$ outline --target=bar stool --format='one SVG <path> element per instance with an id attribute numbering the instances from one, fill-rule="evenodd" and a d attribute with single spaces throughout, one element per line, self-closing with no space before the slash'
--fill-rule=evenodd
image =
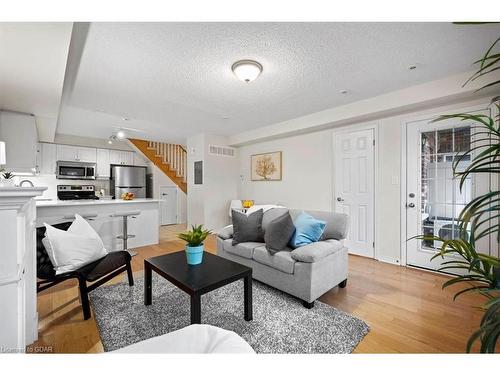
<path id="1" fill-rule="evenodd" d="M 125 212 L 118 212 L 110 215 L 110 217 L 121 217 L 123 226 L 122 225 L 122 230 L 123 234 L 115 237 L 123 240 L 123 250 L 128 251 L 131 256 L 137 255 L 137 251 L 129 250 L 128 247 L 128 239 L 136 237 L 136 236 L 132 234 L 128 234 L 128 218 L 131 217 L 133 218 L 137 216 L 142 212 L 139 211 L 129 211 Z"/>

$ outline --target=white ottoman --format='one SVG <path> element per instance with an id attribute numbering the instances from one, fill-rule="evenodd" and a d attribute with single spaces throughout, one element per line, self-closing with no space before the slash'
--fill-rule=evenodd
<path id="1" fill-rule="evenodd" d="M 205 353 L 255 353 L 249 344 L 235 332 L 230 331 L 210 325 L 194 324 L 173 332 L 141 341 L 117 350 L 112 353 L 141 353 L 150 354 L 167 353 L 171 354 L 186 353 L 200 354 Z"/>

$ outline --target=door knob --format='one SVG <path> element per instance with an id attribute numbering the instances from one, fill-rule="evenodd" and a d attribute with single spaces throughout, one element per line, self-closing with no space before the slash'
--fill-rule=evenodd
<path id="1" fill-rule="evenodd" d="M 407 207 L 412 208 L 416 207 L 415 206 L 415 204 L 414 203 L 411 203 L 407 204 Z"/>
<path id="2" fill-rule="evenodd" d="M 343 202 L 345 200 L 343 198 L 339 197 L 337 197 L 337 201 L 339 202 Z"/>

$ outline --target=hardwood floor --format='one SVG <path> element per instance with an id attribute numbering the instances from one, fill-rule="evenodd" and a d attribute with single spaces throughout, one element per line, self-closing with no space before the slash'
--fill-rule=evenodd
<path id="1" fill-rule="evenodd" d="M 349 256 L 349 275 L 347 287 L 343 289 L 335 288 L 322 296 L 320 300 L 366 321 L 370 326 L 370 331 L 357 347 L 354 353 L 434 353 L 438 352 L 455 353 L 464 353 L 466 340 L 478 326 L 482 313 L 474 307 L 482 303 L 480 296 L 466 295 L 453 302 L 452 297 L 457 288 L 446 290 L 441 289 L 442 284 L 448 277 L 435 273 L 388 264 L 357 256 Z M 95 353 L 103 350 L 94 318 L 84 321 L 79 303 L 77 284 L 73 281 L 67 281 L 39 294 L 38 302 L 39 320 L 39 339 L 31 348 L 50 346 L 55 353 Z M 170 252 L 182 250 L 185 244 L 176 238 L 176 233 L 185 229 L 184 225 L 162 227 L 159 245 L 137 248 L 138 255 L 133 258 L 132 266 L 136 277 L 141 276 L 144 259 Z M 215 238 L 211 237 L 206 242 L 207 251 L 216 252 Z M 119 276 L 109 283 L 124 281 L 124 276 Z"/>

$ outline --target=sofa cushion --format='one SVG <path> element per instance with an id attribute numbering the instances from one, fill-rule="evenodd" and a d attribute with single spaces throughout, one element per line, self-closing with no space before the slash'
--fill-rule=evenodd
<path id="1" fill-rule="evenodd" d="M 233 237 L 232 241 L 233 245 L 240 243 L 255 241 L 256 242 L 264 242 L 264 233 L 262 229 L 262 225 L 263 211 L 259 210 L 247 216 L 246 214 L 234 210 L 232 211 L 233 233 Z"/>
<path id="2" fill-rule="evenodd" d="M 287 248 L 286 250 L 277 252 L 273 255 L 268 252 L 265 246 L 259 246 L 254 249 L 253 254 L 253 260 L 257 262 L 268 266 L 278 270 L 289 274 L 293 274 L 294 270 L 294 265 L 296 262 L 291 256 L 291 249 Z"/>
<path id="3" fill-rule="evenodd" d="M 232 254 L 240 256 L 245 258 L 252 259 L 254 248 L 258 247 L 263 246 L 263 242 L 248 242 L 240 243 L 236 245 L 232 245 L 232 239 L 225 239 L 223 246 L 224 250 Z"/>
<path id="4" fill-rule="evenodd" d="M 337 252 L 343 248 L 343 244 L 339 241 L 335 240 L 329 240 L 327 241 L 322 241 L 313 243 L 300 247 L 296 249 L 291 252 L 291 257 L 295 260 L 300 262 L 313 263 L 318 261 L 328 256 Z"/>
<path id="5" fill-rule="evenodd" d="M 270 222 L 288 212 L 288 209 L 283 207 L 276 207 L 270 209 L 266 211 L 264 211 L 262 222 L 262 228 L 264 232 L 266 231 L 270 223 Z"/>
<path id="6" fill-rule="evenodd" d="M 287 211 L 284 214 L 278 217 L 269 223 L 264 235 L 264 238 L 266 245 L 267 250 L 273 254 L 286 248 L 288 243 L 290 239 L 293 235 L 295 231 L 295 227 L 290 215 Z"/>
<path id="7" fill-rule="evenodd" d="M 322 220 L 326 222 L 326 227 L 320 240 L 332 239 L 339 240 L 345 239 L 347 235 L 349 222 L 347 214 L 334 212 L 322 211 L 304 210 L 290 209 L 289 211 L 294 221 L 302 212 L 305 212 L 316 218 Z"/>

